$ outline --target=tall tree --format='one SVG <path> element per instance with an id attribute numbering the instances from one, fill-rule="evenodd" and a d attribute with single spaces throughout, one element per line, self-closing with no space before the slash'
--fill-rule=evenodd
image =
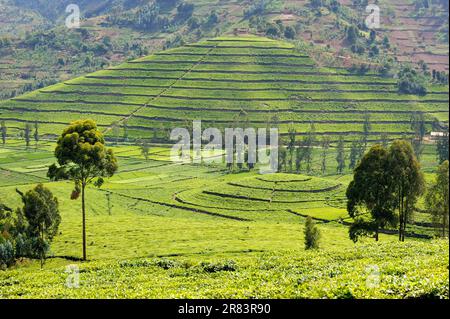
<path id="1" fill-rule="evenodd" d="M 150 145 L 146 139 L 142 139 L 137 141 L 137 145 L 138 145 L 141 151 L 141 153 L 144 157 L 147 162 L 149 158 L 150 149 Z"/>
<path id="2" fill-rule="evenodd" d="M 279 157 L 278 166 L 278 170 L 280 173 L 283 169 L 284 168 L 285 173 L 286 171 L 287 153 L 286 147 L 285 147 L 282 145 L 280 145 L 279 148 Z"/>
<path id="3" fill-rule="evenodd" d="M 444 161 L 449 160 L 449 140 L 448 133 L 443 137 L 438 138 L 436 147 L 437 155 L 439 163 L 443 163 Z"/>
<path id="4" fill-rule="evenodd" d="M 74 181 L 75 188 L 72 194 L 72 199 L 77 199 L 81 192 L 82 200 L 82 226 L 83 248 L 83 260 L 87 259 L 86 248 L 86 200 L 85 195 L 87 186 L 93 183 L 96 187 L 101 187 L 104 182 L 104 178 L 113 176 L 118 168 L 117 161 L 111 149 L 106 148 L 103 134 L 98 130 L 95 122 L 91 120 L 80 120 L 74 122 L 64 130 L 61 136 L 59 137 L 55 151 L 55 156 L 58 162 L 59 166 L 54 164 L 49 169 L 48 176 L 53 180 L 66 178 Z"/>
<path id="5" fill-rule="evenodd" d="M 112 132 L 115 139 L 115 144 L 118 144 L 120 136 L 120 126 L 119 122 L 114 122 L 112 125 Z"/>
<path id="6" fill-rule="evenodd" d="M 423 194 L 425 186 L 424 177 L 420 169 L 420 165 L 415 156 L 411 144 L 402 140 L 398 140 L 393 142 L 389 149 L 387 171 L 390 178 L 389 184 L 392 189 L 396 199 L 396 208 L 398 212 L 399 226 L 399 240 L 404 242 L 407 223 L 413 212 L 414 207 L 419 197 Z"/>
<path id="7" fill-rule="evenodd" d="M 427 193 L 425 201 L 426 205 L 428 211 L 430 211 L 436 224 L 440 224 L 441 232 L 442 237 L 448 237 L 449 231 L 449 161 L 447 160 L 442 163 L 438 168 L 436 180 L 429 189 Z"/>
<path id="8" fill-rule="evenodd" d="M 307 172 L 310 173 L 312 169 L 313 154 L 315 142 L 316 142 L 316 136 L 315 125 L 312 121 L 310 124 L 310 128 L 306 136 L 304 144 L 304 153 L 305 151 L 304 157 L 307 167 Z"/>
<path id="9" fill-rule="evenodd" d="M 300 153 L 298 154 L 297 161 L 299 161 L 299 166 L 301 169 L 301 163 L 303 160 L 306 164 L 306 169 L 307 173 L 310 173 L 312 169 L 313 153 L 313 149 L 316 138 L 315 131 L 315 127 L 314 123 L 311 122 L 310 128 L 306 135 L 305 135 L 300 143 L 299 147 L 300 149 Z"/>
<path id="10" fill-rule="evenodd" d="M 36 149 L 39 142 L 40 137 L 39 134 L 39 125 L 37 121 L 36 120 L 34 127 L 35 128 L 34 135 L 35 145 Z"/>
<path id="11" fill-rule="evenodd" d="M 421 140 L 420 139 L 416 137 L 417 138 L 412 138 L 411 143 L 414 153 L 417 159 L 420 161 L 422 154 L 424 150 L 424 145 L 423 145 Z"/>
<path id="12" fill-rule="evenodd" d="M 296 156 L 295 161 L 296 173 L 299 174 L 301 170 L 301 167 L 303 159 L 303 154 L 302 149 L 301 147 L 297 147 L 296 150 Z"/>
<path id="13" fill-rule="evenodd" d="M 337 147 L 337 154 L 336 158 L 337 164 L 337 170 L 338 174 L 342 174 L 344 170 L 345 166 L 345 144 L 343 136 L 341 135 L 339 138 L 338 144 Z"/>
<path id="14" fill-rule="evenodd" d="M 355 221 L 349 230 L 350 238 L 356 242 L 360 236 L 374 234 L 376 241 L 378 241 L 379 230 L 387 225 L 396 226 L 395 205 L 395 198 L 389 185 L 389 175 L 387 174 L 388 158 L 388 151 L 380 145 L 375 145 L 364 155 L 354 172 L 354 176 L 347 189 L 346 195 L 348 200 L 347 205 L 347 209 L 349 214 Z"/>
<path id="15" fill-rule="evenodd" d="M 5 146 L 7 137 L 7 127 L 5 121 L 1 121 L 1 125 L 0 123 L 1 128 L 2 142 L 3 146 Z"/>
<path id="16" fill-rule="evenodd" d="M 327 167 L 327 158 L 328 152 L 330 145 L 331 141 L 329 136 L 328 135 L 324 135 L 322 138 L 321 145 L 322 149 L 322 153 L 321 170 L 322 174 L 325 174 Z"/>
<path id="17" fill-rule="evenodd" d="M 424 137 L 426 133 L 426 127 L 424 115 L 422 112 L 416 112 L 412 114 L 411 119 L 411 128 L 414 132 L 415 136 L 412 140 L 411 142 L 415 155 L 419 161 L 420 159 L 424 149 L 423 142 Z"/>
<path id="18" fill-rule="evenodd" d="M 415 134 L 416 138 L 420 140 L 420 142 L 422 142 L 424 137 L 426 134 L 426 123 L 424 115 L 422 112 L 416 112 L 412 114 L 411 119 L 411 128 Z"/>
<path id="19" fill-rule="evenodd" d="M 35 188 L 29 191 L 24 194 L 17 189 L 17 193 L 21 196 L 24 205 L 22 211 L 28 223 L 28 235 L 32 238 L 37 238 L 36 239 L 33 249 L 39 256 L 41 261 L 41 269 L 45 260 L 45 255 L 48 249 L 49 244 L 57 233 L 61 220 L 59 210 L 59 206 L 57 198 L 53 196 L 52 192 L 41 184 L 38 184 Z"/>
<path id="20" fill-rule="evenodd" d="M 26 144 L 26 147 L 29 148 L 31 139 L 31 124 L 26 122 L 24 132 L 24 136 Z"/>
<path id="21" fill-rule="evenodd" d="M 360 152 L 359 146 L 357 142 L 355 141 L 353 142 L 352 142 L 349 159 L 349 168 L 353 170 L 356 166 Z"/>
<path id="22" fill-rule="evenodd" d="M 129 134 L 128 131 L 128 121 L 126 118 L 125 121 L 124 119 L 122 123 L 123 125 L 123 137 L 125 141 L 128 141 Z"/>
<path id="23" fill-rule="evenodd" d="M 363 133 L 363 143 L 364 149 L 362 153 L 364 153 L 367 148 L 369 136 L 372 129 L 371 122 L 370 113 L 366 112 L 364 116 Z"/>
<path id="24" fill-rule="evenodd" d="M 288 131 L 288 140 L 289 138 L 287 149 L 289 153 L 289 162 L 290 172 L 294 171 L 293 170 L 294 155 L 296 139 L 296 131 L 292 123 Z"/>

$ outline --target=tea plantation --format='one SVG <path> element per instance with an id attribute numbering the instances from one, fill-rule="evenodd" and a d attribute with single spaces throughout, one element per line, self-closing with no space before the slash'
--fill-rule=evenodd
<path id="1" fill-rule="evenodd" d="M 62 222 L 52 245 L 50 257 L 41 271 L 38 261 L 23 260 L 11 269 L 0 272 L 0 298 L 333 298 L 448 298 L 448 240 L 417 238 L 417 234 L 433 234 L 432 230 L 410 224 L 406 243 L 398 243 L 396 235 L 382 234 L 378 243 L 369 238 L 355 244 L 349 238 L 343 199 L 349 175 L 319 177 L 289 174 L 260 175 L 256 172 L 229 174 L 222 165 L 180 165 L 168 161 L 169 148 L 153 146 L 148 160 L 143 159 L 138 147 L 123 145 L 113 147 L 119 160 L 120 171 L 100 189 L 90 188 L 87 195 L 88 262 L 81 262 L 81 202 L 69 200 L 73 185 L 68 182 L 48 182 L 45 177 L 47 166 L 54 162 L 53 155 L 54 142 L 41 142 L 36 149 L 24 150 L 23 141 L 10 141 L 0 152 L 0 199 L 10 207 L 19 207 L 20 199 L 14 189 L 24 191 L 42 181 L 59 198 Z M 304 250 L 304 222 L 307 215 L 314 217 L 321 232 L 320 249 L 311 251 Z M 79 270 L 79 286 L 74 287 L 67 284 L 75 264 Z M 427 214 L 417 213 L 417 220 L 427 219 Z"/>

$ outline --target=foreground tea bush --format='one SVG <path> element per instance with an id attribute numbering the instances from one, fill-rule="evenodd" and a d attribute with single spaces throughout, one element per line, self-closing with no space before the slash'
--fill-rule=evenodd
<path id="1" fill-rule="evenodd" d="M 448 254 L 448 242 L 443 240 L 430 242 L 384 243 L 357 244 L 352 248 L 340 249 L 336 247 L 317 251 L 283 251 L 267 253 L 253 253 L 229 255 L 187 257 L 100 261 L 77 264 L 79 268 L 79 288 L 66 288 L 67 275 L 66 267 L 70 262 L 63 260 L 52 260 L 43 271 L 37 273 L 35 264 L 6 272 L 0 272 L 0 298 L 265 298 L 448 298 L 449 291 Z"/>

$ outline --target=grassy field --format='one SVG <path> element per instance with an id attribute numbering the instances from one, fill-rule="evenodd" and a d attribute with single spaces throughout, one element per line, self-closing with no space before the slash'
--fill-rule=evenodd
<path id="1" fill-rule="evenodd" d="M 254 36 L 248 37 L 222 37 L 165 51 L 49 87 L 0 103 L 0 119 L 6 120 L 12 135 L 22 130 L 26 121 L 40 123 L 42 134 L 53 136 L 69 122 L 79 118 L 94 118 L 102 129 L 111 137 L 115 133 L 110 129 L 115 122 L 119 127 L 121 137 L 125 121 L 129 138 L 156 137 L 167 140 L 167 132 L 170 128 L 184 126 L 191 120 L 202 120 L 205 126 L 225 127 L 235 122 L 248 123 L 255 127 L 265 127 L 269 124 L 278 126 L 282 135 L 286 135 L 290 125 L 294 125 L 298 135 L 305 134 L 313 120 L 317 134 L 329 134 L 335 141 L 340 134 L 351 140 L 362 132 L 366 114 L 370 115 L 372 125 L 371 140 L 379 140 L 384 133 L 393 138 L 411 135 L 411 117 L 414 112 L 424 112 L 427 130 L 431 130 L 431 124 L 437 120 L 448 127 L 448 87 L 431 85 L 426 96 L 403 95 L 396 92 L 396 79 L 382 77 L 371 72 L 364 75 L 351 74 L 345 69 L 317 67 L 305 52 L 299 52 L 289 43 Z"/>
<path id="2" fill-rule="evenodd" d="M 20 206 L 20 199 L 15 192 L 16 188 L 24 191 L 43 181 L 59 199 L 62 218 L 62 223 L 51 249 L 51 257 L 41 271 L 37 261 L 23 261 L 11 270 L 0 272 L 0 298 L 282 298 L 410 298 L 429 297 L 448 298 L 448 241 L 410 237 L 416 232 L 432 234 L 431 228 L 421 232 L 412 224 L 408 230 L 410 236 L 405 243 L 398 243 L 396 235 L 382 234 L 378 244 L 369 238 L 355 244 L 348 238 L 348 228 L 340 222 L 347 217 L 342 200 L 350 175 L 334 176 L 331 159 L 329 172 L 323 177 L 281 173 L 273 175 L 260 175 L 255 172 L 228 174 L 222 165 L 186 165 L 174 164 L 168 160 L 169 148 L 152 146 L 149 160 L 145 160 L 136 147 L 128 145 L 113 146 L 119 161 L 120 171 L 100 189 L 89 188 L 87 198 L 88 262 L 81 262 L 81 202 L 69 200 L 73 185 L 67 182 L 48 182 L 45 177 L 46 167 L 53 162 L 54 142 L 41 142 L 37 148 L 24 149 L 22 141 L 10 141 L 5 148 L 0 148 L 0 198 L 8 207 Z M 315 219 L 322 234 L 320 250 L 304 251 L 303 223 L 308 214 Z M 67 288 L 66 283 L 70 264 L 79 267 L 80 288 Z M 435 163 L 430 149 L 424 159 L 430 181 Z M 417 219 L 423 221 L 423 214 L 418 214 Z"/>

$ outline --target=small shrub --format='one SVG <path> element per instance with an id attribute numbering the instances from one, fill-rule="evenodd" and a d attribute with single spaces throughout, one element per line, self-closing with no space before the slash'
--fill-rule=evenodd
<path id="1" fill-rule="evenodd" d="M 212 273 L 223 271 L 236 271 L 237 267 L 235 261 L 233 260 L 229 260 L 222 263 L 221 263 L 201 262 L 200 266 L 205 272 Z"/>
<path id="2" fill-rule="evenodd" d="M 179 264 L 175 261 L 167 259 L 157 259 L 159 260 L 155 260 L 155 265 L 166 270 L 177 267 L 178 265 Z"/>
<path id="3" fill-rule="evenodd" d="M 309 215 L 306 221 L 304 233 L 305 237 L 305 249 L 318 249 L 319 247 L 320 232 L 319 230 L 312 219 Z"/>
<path id="4" fill-rule="evenodd" d="M 341 287 L 334 291 L 334 298 L 339 299 L 355 299 L 355 297 L 351 291 L 348 287 Z"/>

